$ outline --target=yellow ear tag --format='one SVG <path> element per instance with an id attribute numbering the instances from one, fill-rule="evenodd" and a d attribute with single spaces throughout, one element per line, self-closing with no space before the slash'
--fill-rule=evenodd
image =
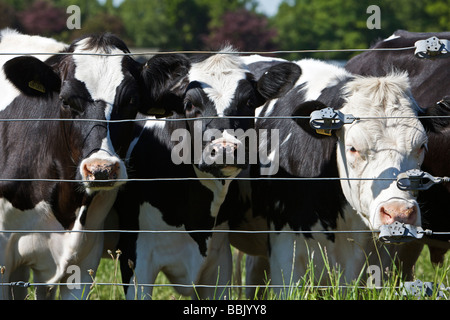
<path id="1" fill-rule="evenodd" d="M 34 80 L 33 80 L 28 83 L 28 86 L 33 89 L 42 93 L 45 93 L 46 91 L 44 86 L 41 82 Z"/>
<path id="2" fill-rule="evenodd" d="M 319 134 L 329 136 L 333 135 L 331 133 L 331 129 L 316 129 L 316 132 Z"/>

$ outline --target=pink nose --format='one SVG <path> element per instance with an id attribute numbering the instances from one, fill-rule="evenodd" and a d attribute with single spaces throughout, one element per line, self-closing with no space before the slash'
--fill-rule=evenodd
<path id="1" fill-rule="evenodd" d="M 118 162 L 111 161 L 98 159 L 94 159 L 90 161 L 88 161 L 84 164 L 82 169 L 83 179 L 93 181 L 98 180 L 112 180 L 116 179 L 119 175 L 120 171 L 120 166 Z"/>
<path id="2" fill-rule="evenodd" d="M 416 204 L 407 201 L 401 200 L 392 200 L 382 205 L 379 210 L 380 217 L 382 224 L 390 224 L 396 221 L 401 222 L 406 224 L 410 224 L 414 225 L 416 223 L 418 214 L 418 208 Z"/>

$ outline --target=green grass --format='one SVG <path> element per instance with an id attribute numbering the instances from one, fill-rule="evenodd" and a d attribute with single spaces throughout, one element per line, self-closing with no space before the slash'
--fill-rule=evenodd
<path id="1" fill-rule="evenodd" d="M 312 276 L 314 267 L 310 266 L 306 275 L 300 281 L 293 283 L 289 278 L 286 282 L 292 284 L 281 291 L 283 298 L 289 300 L 388 300 L 415 299 L 436 299 L 437 290 L 432 297 L 421 296 L 401 295 L 402 290 L 398 289 L 400 274 L 394 271 L 388 281 L 382 284 L 383 289 L 370 289 L 365 287 L 359 282 L 348 284 L 344 288 L 339 285 L 340 273 L 328 267 L 323 271 L 322 276 L 327 276 L 331 281 L 329 286 L 325 288 L 314 286 L 316 279 Z M 125 296 L 121 281 L 120 269 L 116 254 L 111 253 L 111 258 L 103 258 L 95 275 L 92 275 L 93 283 L 91 292 L 83 294 L 83 299 L 98 300 L 124 300 Z M 415 266 L 415 278 L 425 282 L 441 283 L 446 288 L 450 287 L 450 251 L 446 255 L 443 265 L 437 267 L 432 265 L 429 258 L 429 250 L 425 246 Z M 191 298 L 182 296 L 176 292 L 172 286 L 154 287 L 153 294 L 153 300 L 185 300 Z M 275 294 L 273 290 L 265 285 L 256 290 L 260 297 L 266 300 L 276 300 L 282 298 Z M 239 300 L 246 299 L 244 289 L 233 288 L 225 293 L 227 300 Z M 241 283 L 245 285 L 245 255 L 241 262 L 242 275 L 240 279 L 233 278 L 233 284 Z M 156 284 L 166 285 L 171 284 L 162 273 L 157 277 Z M 443 299 L 450 300 L 450 292 L 443 290 L 444 295 Z M 34 299 L 33 289 L 29 289 L 30 293 L 28 299 Z M 101 285 L 101 283 L 109 283 L 114 285 Z"/>
<path id="2" fill-rule="evenodd" d="M 283 297 L 288 300 L 296 300 L 300 299 L 311 300 L 387 300 L 414 299 L 436 299 L 436 296 L 426 297 L 403 296 L 398 288 L 398 280 L 400 276 L 394 272 L 387 283 L 382 284 L 383 289 L 375 289 L 361 288 L 361 283 L 356 283 L 348 284 L 345 289 L 339 286 L 339 281 L 340 273 L 335 270 L 328 268 L 324 271 L 332 279 L 330 287 L 324 288 L 312 286 L 311 285 L 315 279 L 307 274 L 302 280 L 290 287 L 288 286 L 283 292 Z M 416 263 L 415 274 L 416 278 L 426 282 L 443 283 L 445 288 L 450 286 L 450 252 L 446 253 L 444 264 L 439 267 L 434 267 L 431 263 L 429 257 L 429 251 L 426 246 Z M 118 268 L 116 259 L 102 259 L 95 280 L 98 283 L 120 283 L 120 273 Z M 124 299 L 123 290 L 121 286 L 106 286 L 94 285 L 94 286 L 89 298 L 96 300 L 120 300 Z M 153 299 L 158 300 L 171 300 L 190 299 L 180 295 L 171 287 L 155 287 L 153 294 Z M 227 299 L 235 300 L 240 299 L 246 299 L 243 289 L 233 288 L 227 295 Z M 275 300 L 280 298 L 269 288 L 262 286 L 259 290 L 265 300 Z M 156 280 L 156 284 L 169 284 L 169 280 L 161 273 Z M 245 261 L 243 260 L 241 265 L 243 272 L 241 281 L 245 284 Z M 450 292 L 444 291 L 444 299 L 450 299 Z M 235 278 L 232 283 L 236 283 Z"/>

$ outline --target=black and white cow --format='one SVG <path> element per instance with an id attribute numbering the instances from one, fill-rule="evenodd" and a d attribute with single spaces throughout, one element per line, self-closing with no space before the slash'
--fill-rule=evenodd
<path id="1" fill-rule="evenodd" d="M 77 40 L 67 47 L 50 39 L 24 35 L 12 30 L 3 30 L 0 35 L 0 53 L 28 53 L 44 52 L 52 55 L 46 56 L 3 56 L 0 77 L 0 119 L 47 119 L 47 121 L 0 121 L 1 138 L 0 143 L 1 164 L 0 169 L 0 230 L 7 231 L 0 233 L 0 265 L 5 266 L 2 283 L 13 281 L 28 281 L 27 272 L 32 268 L 34 282 L 53 283 L 64 282 L 71 276 L 69 286 L 60 286 L 62 299 L 79 298 L 84 290 L 71 283 L 89 281 L 90 277 L 86 270 L 97 268 L 103 247 L 103 235 L 99 233 L 84 234 L 77 231 L 102 229 L 104 221 L 115 200 L 118 189 L 128 176 L 124 161 L 132 136 L 133 122 L 109 122 L 110 120 L 135 119 L 142 99 L 142 92 L 146 93 L 144 112 L 154 104 L 147 97 L 147 91 L 157 89 L 145 87 L 148 82 L 147 73 L 150 64 L 157 64 L 157 59 L 150 60 L 145 67 L 124 54 L 129 52 L 125 44 L 112 34 L 90 35 Z M 56 290 L 51 286 L 38 286 L 37 298 L 52 298 Z M 17 233 L 12 230 L 50 230 L 58 233 Z M 3 288 L 0 292 L 0 298 L 8 298 L 11 290 Z M 174 60 L 176 64 L 183 65 L 187 59 Z M 14 179 L 39 179 L 32 181 L 14 181 Z M 83 182 L 61 182 L 57 180 L 78 180 Z M 71 53 L 61 55 L 53 54 L 58 52 Z M 57 121 L 51 119 L 65 119 L 69 121 Z M 112 56 L 106 56 L 101 54 L 119 54 Z M 14 298 L 21 298 L 16 292 Z"/>
<path id="2" fill-rule="evenodd" d="M 273 117 L 256 119 L 255 129 L 277 133 L 278 141 L 271 140 L 272 151 L 269 155 L 274 170 L 266 177 L 279 178 L 252 182 L 253 215 L 266 217 L 271 231 L 331 231 L 378 230 L 381 225 L 398 221 L 415 225 L 421 225 L 420 209 L 413 194 L 397 189 L 395 178 L 398 174 L 407 170 L 419 167 L 423 159 L 427 140 L 424 128 L 417 118 L 418 108 L 410 94 L 408 79 L 405 74 L 392 74 L 385 77 L 357 77 L 342 68 L 316 60 L 306 59 L 296 62 L 301 69 L 301 75 L 295 86 L 280 98 L 267 103 L 256 112 L 259 117 Z M 316 273 L 313 277 L 318 283 L 326 260 L 331 268 L 338 267 L 342 274 L 341 281 L 349 282 L 356 279 L 363 272 L 367 257 L 375 258 L 370 264 L 380 265 L 376 249 L 379 245 L 370 233 L 280 233 L 269 233 L 268 257 L 270 264 L 270 285 L 288 285 L 291 280 L 295 283 L 306 274 L 311 262 Z M 313 110 L 331 107 L 347 114 L 365 118 L 346 125 L 326 136 L 314 132 L 309 125 L 309 119 L 275 119 L 281 116 L 309 116 Z M 263 74 L 267 67 L 281 62 L 251 55 L 244 60 L 255 74 Z M 261 165 L 253 173 L 253 177 L 260 177 Z M 300 178 L 312 178 L 312 180 L 280 180 L 278 179 Z M 390 257 L 383 257 L 383 266 L 389 265 Z M 324 273 L 321 281 L 325 284 L 329 280 Z M 265 149 L 268 140 L 260 143 L 260 148 Z M 385 251 L 378 248 L 381 257 Z M 323 180 L 313 178 L 332 178 Z"/>
<path id="3" fill-rule="evenodd" d="M 118 247 L 121 251 L 121 270 L 124 283 L 153 284 L 159 272 L 164 272 L 172 283 L 183 284 L 190 287 L 175 287 L 177 291 L 184 295 L 203 298 L 223 298 L 223 288 L 216 289 L 215 285 L 229 285 L 231 280 L 232 262 L 228 233 L 220 233 L 242 217 L 246 207 L 233 207 L 233 201 L 224 202 L 225 198 L 236 196 L 233 179 L 246 167 L 250 151 L 244 137 L 253 128 L 255 108 L 261 105 L 270 98 L 279 96 L 291 88 L 299 74 L 299 67 L 290 63 L 281 64 L 270 69 L 258 82 L 230 47 L 217 54 L 191 58 L 191 68 L 174 91 L 180 97 L 182 104 L 173 103 L 175 115 L 166 121 L 150 120 L 143 124 L 129 153 L 130 177 L 141 179 L 187 179 L 171 181 L 137 181 L 128 183 L 119 193 L 115 207 L 119 213 L 120 228 L 125 230 L 158 231 L 170 231 L 166 233 L 122 233 Z M 126 288 L 128 298 L 151 298 L 152 289 L 147 286 L 142 289 Z M 128 260 L 133 261 L 134 270 L 129 269 Z M 188 232 L 200 229 L 207 232 Z"/>
<path id="4" fill-rule="evenodd" d="M 411 84 L 411 91 L 420 107 L 425 109 L 425 116 L 433 109 L 438 102 L 442 101 L 440 106 L 450 112 L 450 58 L 428 59 L 420 59 L 414 55 L 414 49 L 397 51 L 369 51 L 356 56 L 347 63 L 345 68 L 351 72 L 356 74 L 378 76 L 382 76 L 394 70 L 404 71 L 408 72 Z M 419 193 L 418 200 L 422 208 L 422 222 L 424 228 L 439 232 L 450 232 L 450 220 L 447 213 L 450 206 L 450 184 L 445 183 L 440 185 L 436 185 L 425 191 Z M 450 176 L 450 170 L 448 158 L 450 147 L 450 131 L 447 123 L 443 123 L 442 119 L 437 118 L 430 121 L 433 123 L 425 123 L 429 137 L 428 151 L 421 169 L 435 176 Z M 414 47 L 416 41 L 428 39 L 435 36 L 441 39 L 450 40 L 450 32 L 426 33 L 416 33 L 400 30 L 387 39 L 376 43 L 372 48 L 399 48 Z M 435 263 L 442 263 L 445 252 L 450 248 L 450 237 L 446 235 L 425 236 L 423 242 L 428 244 L 430 251 L 430 259 Z"/>

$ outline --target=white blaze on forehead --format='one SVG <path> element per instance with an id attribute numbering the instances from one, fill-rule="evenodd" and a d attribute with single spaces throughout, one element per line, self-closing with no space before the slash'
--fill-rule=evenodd
<path id="1" fill-rule="evenodd" d="M 106 120 L 110 120 L 113 107 L 118 86 L 122 83 L 124 76 L 122 70 L 122 64 L 123 56 L 81 55 L 73 55 L 75 67 L 75 78 L 84 83 L 93 100 L 96 101 L 102 101 L 106 103 L 105 114 Z M 102 144 L 100 150 L 90 155 L 88 159 L 84 160 L 80 167 L 81 171 L 86 160 L 91 159 L 101 159 L 113 162 L 117 161 L 120 166 L 120 173 L 117 179 L 126 179 L 127 175 L 125 165 L 117 156 L 114 150 L 111 140 L 109 130 L 106 137 L 102 140 Z M 74 52 L 100 54 L 104 53 L 117 54 L 123 53 L 121 50 L 113 47 L 106 52 L 100 48 L 89 48 L 88 45 L 89 38 L 79 41 Z"/>
<path id="2" fill-rule="evenodd" d="M 249 70 L 240 57 L 232 53 L 231 49 L 226 49 L 221 53 L 217 54 L 201 62 L 193 64 L 189 74 L 189 82 L 196 81 L 201 83 L 204 91 L 210 100 L 214 102 L 218 115 L 223 115 L 225 110 L 230 104 L 235 95 L 235 92 L 240 80 L 246 79 L 246 74 Z"/>
<path id="3" fill-rule="evenodd" d="M 87 89 L 94 101 L 99 100 L 104 101 L 107 106 L 105 112 L 106 119 L 110 119 L 110 115 L 112 111 L 112 107 L 114 103 L 117 87 L 120 85 L 124 78 L 122 70 L 122 64 L 123 56 L 109 56 L 87 55 L 74 55 L 73 58 L 75 65 L 75 78 L 80 81 L 85 83 Z M 74 52 L 99 54 L 106 53 L 104 50 L 96 49 L 87 49 L 88 38 L 79 41 Z M 109 53 L 114 54 L 119 54 L 123 53 L 120 49 L 112 48 Z"/>

